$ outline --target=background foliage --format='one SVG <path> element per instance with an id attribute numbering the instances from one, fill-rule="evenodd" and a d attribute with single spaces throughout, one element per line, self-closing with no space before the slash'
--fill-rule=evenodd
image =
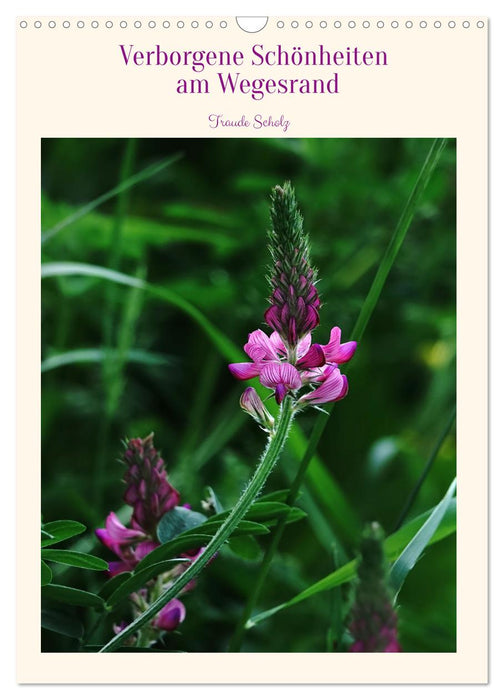
<path id="1" fill-rule="evenodd" d="M 323 308 L 316 340 L 326 343 L 333 324 L 341 327 L 346 341 L 430 145 L 429 139 L 44 139 L 42 146 L 42 262 L 67 261 L 98 265 L 145 280 L 190 302 L 239 349 L 250 331 L 261 326 L 267 292 L 265 273 L 269 261 L 265 241 L 271 187 L 288 179 L 293 182 L 312 242 L 312 258 L 319 271 Z M 239 411 L 238 400 L 243 387 L 230 376 L 225 359 L 199 325 L 179 307 L 139 289 L 130 289 L 88 276 L 56 276 L 42 281 L 42 510 L 45 521 L 74 519 L 89 527 L 71 549 L 108 557 L 92 534 L 111 510 L 119 510 L 122 492 L 121 439 L 154 433 L 167 464 L 171 482 L 181 491 L 183 501 L 198 507 L 206 485 L 212 485 L 225 509 L 231 507 L 242 490 L 264 445 L 263 433 Z M 377 519 L 390 534 L 452 412 L 455 398 L 455 142 L 448 142 L 412 223 L 358 351 L 348 368 L 350 395 L 334 409 L 317 451 L 324 466 L 306 481 L 299 504 L 309 517 L 288 526 L 259 602 L 259 611 L 292 597 L 354 556 L 363 523 Z M 400 639 L 405 651 L 455 651 L 455 535 L 432 546 L 407 579 L 399 597 Z M 226 546 L 184 601 L 188 612 L 185 623 L 166 640 L 167 648 L 191 651 L 225 651 L 259 562 L 239 558 Z M 338 620 L 339 594 L 328 590 L 251 629 L 245 638 L 244 651 L 325 651 Z M 452 433 L 445 441 L 407 517 L 412 517 L 434 506 L 442 498 L 455 473 L 455 439 Z M 58 582 L 97 592 L 106 580 L 103 572 L 61 568 L 52 566 Z M 111 622 L 82 607 L 72 613 L 85 625 L 97 622 L 92 644 L 109 639 Z M 291 451 L 285 453 L 266 490 L 285 488 L 298 463 Z M 77 641 L 44 630 L 42 647 L 48 651 L 75 650 Z M 318 414 L 312 410 L 298 420 L 307 436 Z M 344 493 L 345 517 L 335 509 L 335 487 Z M 115 187 L 115 195 L 81 209 Z M 135 184 L 128 179 L 144 171 Z M 263 548 L 268 536 L 256 540 Z M 235 361 L 246 359 L 239 350 Z"/>

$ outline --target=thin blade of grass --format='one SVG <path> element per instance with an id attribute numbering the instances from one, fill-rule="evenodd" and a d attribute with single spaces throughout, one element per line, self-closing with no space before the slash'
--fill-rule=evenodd
<path id="1" fill-rule="evenodd" d="M 110 352 L 113 359 L 118 355 L 118 350 L 106 351 L 102 348 L 84 348 L 51 355 L 44 359 L 41 364 L 41 372 L 43 373 L 69 365 L 74 364 L 88 364 L 95 363 L 99 364 L 103 362 L 105 352 Z M 168 366 L 173 364 L 173 360 L 170 356 L 139 349 L 130 349 L 126 354 L 126 360 L 131 363 L 135 363 L 156 366 Z"/>
<path id="2" fill-rule="evenodd" d="M 430 470 L 434 463 L 441 447 L 451 430 L 456 414 L 456 405 L 452 411 L 445 427 L 435 444 L 424 468 L 405 504 L 394 529 L 395 530 L 400 528 L 407 516 Z"/>
<path id="3" fill-rule="evenodd" d="M 180 159 L 183 154 L 175 154 L 175 155 L 151 165 L 128 178 L 112 189 L 78 209 L 57 224 L 43 232 L 41 242 L 45 243 L 62 230 L 98 207 L 107 201 L 115 197 L 126 190 L 154 176 Z"/>
<path id="4" fill-rule="evenodd" d="M 448 508 L 456 488 L 456 480 L 454 478 L 444 497 L 436 507 L 430 516 L 414 537 L 410 541 L 393 565 L 390 572 L 390 585 L 396 600 L 399 592 L 408 574 L 413 568 L 422 554 L 424 550 L 428 545 L 442 520 Z"/>
<path id="5" fill-rule="evenodd" d="M 362 307 L 350 337 L 354 340 L 360 342 L 372 314 L 378 302 L 387 278 L 403 242 L 421 198 L 437 165 L 441 154 L 446 144 L 446 139 L 435 139 L 431 147 L 391 239 L 381 261 L 370 289 Z M 310 463 L 315 454 L 320 439 L 334 408 L 334 403 L 327 407 L 327 413 L 321 413 L 316 422 L 300 465 L 300 471 L 307 471 L 308 480 L 323 498 L 326 487 L 318 489 L 316 478 L 312 478 Z"/>

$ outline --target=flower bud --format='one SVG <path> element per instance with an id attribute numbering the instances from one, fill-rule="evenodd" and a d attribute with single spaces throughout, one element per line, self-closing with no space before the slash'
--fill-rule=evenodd
<path id="1" fill-rule="evenodd" d="M 243 393 L 240 399 L 240 405 L 243 410 L 251 416 L 254 420 L 260 424 L 262 428 L 269 432 L 274 427 L 274 419 L 268 411 L 254 388 L 248 387 Z"/>

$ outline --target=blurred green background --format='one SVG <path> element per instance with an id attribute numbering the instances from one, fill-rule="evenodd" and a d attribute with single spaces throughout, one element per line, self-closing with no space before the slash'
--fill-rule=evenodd
<path id="1" fill-rule="evenodd" d="M 253 329 L 264 327 L 270 189 L 291 179 L 312 241 L 312 259 L 319 272 L 323 307 L 315 341 L 326 344 L 332 325 L 340 325 L 346 341 L 430 146 L 430 139 L 43 139 L 42 150 L 42 262 L 69 261 L 97 265 L 150 281 L 192 303 L 240 349 Z M 172 481 L 185 501 L 198 508 L 206 485 L 211 485 L 225 507 L 232 507 L 245 485 L 264 445 L 264 434 L 239 410 L 238 401 L 244 386 L 230 376 L 227 363 L 194 320 L 179 308 L 144 292 L 86 276 L 52 277 L 42 280 L 42 511 L 45 520 L 77 519 L 89 528 L 79 547 L 109 558 L 92 534 L 111 510 L 120 511 L 122 491 L 121 439 L 154 433 Z M 346 368 L 350 389 L 347 399 L 336 405 L 317 452 L 330 478 L 307 479 L 300 502 L 309 517 L 287 528 L 256 611 L 281 603 L 334 569 L 334 542 L 340 543 L 346 557 L 353 557 L 363 523 L 376 520 L 392 531 L 436 441 L 446 425 L 455 401 L 455 141 L 449 141 L 420 205 L 356 355 Z M 455 535 L 429 548 L 407 580 L 399 598 L 400 638 L 405 651 L 455 651 Z M 167 642 L 168 647 L 187 651 L 225 651 L 259 562 L 243 560 L 225 548 L 200 578 L 196 590 L 186 596 L 187 620 Z M 247 633 L 243 651 L 284 652 L 326 651 L 335 593 L 328 591 L 278 615 Z M 407 518 L 436 505 L 455 474 L 455 439 L 453 432 L 446 440 Z M 104 583 L 104 574 L 60 571 L 58 582 L 97 590 Z M 155 172 L 81 215 L 81 208 L 151 165 Z M 285 488 L 298 462 L 287 451 L 265 489 Z M 44 631 L 43 650 L 73 651 L 75 642 Z M 330 485 L 339 485 L 351 518 L 336 511 Z M 298 421 L 308 436 L 318 413 L 309 410 Z M 97 628 L 95 644 L 110 638 L 110 620 Z M 240 350 L 235 361 L 247 359 Z M 257 538 L 263 549 L 268 538 Z"/>

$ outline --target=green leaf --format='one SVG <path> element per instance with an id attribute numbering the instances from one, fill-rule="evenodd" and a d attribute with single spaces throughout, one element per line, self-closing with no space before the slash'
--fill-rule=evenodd
<path id="1" fill-rule="evenodd" d="M 350 581 L 356 576 L 358 562 L 354 559 L 320 580 L 289 600 L 275 607 L 258 614 L 249 620 L 246 626 L 250 628 L 276 614 L 315 595 L 341 585 Z M 384 543 L 384 551 L 389 560 L 395 560 L 436 510 L 437 506 L 424 513 L 408 523 L 387 538 Z M 456 530 L 456 501 L 452 498 L 447 506 L 442 519 L 437 529 L 430 538 L 429 545 L 447 537 Z"/>
<path id="2" fill-rule="evenodd" d="M 123 583 L 128 579 L 132 577 L 132 572 L 128 571 L 124 571 L 108 579 L 102 587 L 99 592 L 100 597 L 106 600 L 110 597 L 113 592 Z"/>
<path id="3" fill-rule="evenodd" d="M 211 538 L 209 535 L 201 533 L 193 534 L 183 534 L 174 539 L 161 545 L 148 554 L 140 561 L 135 570 L 137 572 L 155 563 L 170 559 L 174 555 L 179 555 L 190 550 L 199 548 L 207 544 Z"/>
<path id="4" fill-rule="evenodd" d="M 72 605 L 90 607 L 103 608 L 104 602 L 102 598 L 95 594 L 83 590 L 56 584 L 48 584 L 42 588 L 42 593 L 45 598 Z"/>
<path id="5" fill-rule="evenodd" d="M 259 497 L 256 499 L 255 504 L 261 503 L 266 501 L 267 502 L 278 502 L 285 503 L 286 500 L 289 494 L 290 489 L 283 489 L 281 490 L 274 491 Z"/>
<path id="6" fill-rule="evenodd" d="M 292 511 L 294 519 L 299 519 L 305 515 L 299 508 L 292 508 L 284 503 L 267 501 L 262 500 L 254 503 L 247 512 L 246 517 L 247 521 L 261 522 L 275 520 L 280 516 Z M 208 519 L 207 524 L 221 522 L 229 515 L 229 510 L 213 516 Z"/>
<path id="7" fill-rule="evenodd" d="M 216 514 L 223 512 L 223 508 L 213 489 L 209 486 L 206 487 L 207 493 L 207 497 L 206 499 L 213 508 Z"/>
<path id="8" fill-rule="evenodd" d="M 207 517 L 200 513 L 177 505 L 176 507 L 166 512 L 160 521 L 157 528 L 157 535 L 159 540 L 162 544 L 170 541 L 180 534 L 186 531 L 194 528 L 206 521 Z"/>
<path id="9" fill-rule="evenodd" d="M 41 627 L 53 632 L 73 638 L 80 639 L 84 636 L 84 629 L 82 623 L 77 619 L 59 610 L 47 609 L 42 609 L 41 614 Z"/>
<path id="10" fill-rule="evenodd" d="M 52 578 L 52 572 L 50 568 L 45 562 L 41 561 L 41 586 L 45 586 L 49 584 L 51 582 Z"/>
<path id="11" fill-rule="evenodd" d="M 251 534 L 260 535 L 269 533 L 269 528 L 265 525 L 261 523 L 245 520 L 241 520 L 229 537 L 231 537 L 243 534 Z M 193 533 L 202 533 L 211 535 L 215 534 L 226 518 L 221 518 L 223 519 L 213 521 L 209 524 L 208 522 L 190 531 Z"/>
<path id="12" fill-rule="evenodd" d="M 111 593 L 106 602 L 108 607 L 114 606 L 119 602 L 131 594 L 137 591 L 146 583 L 150 580 L 171 569 L 178 563 L 190 562 L 190 559 L 184 558 L 177 558 L 153 564 L 143 569 L 135 571 L 132 576 L 125 580 Z"/>
<path id="13" fill-rule="evenodd" d="M 228 546 L 234 554 L 245 560 L 255 561 L 261 556 L 262 550 L 256 540 L 251 535 L 245 535 L 232 538 L 229 541 Z"/>
<path id="14" fill-rule="evenodd" d="M 58 543 L 75 536 L 85 531 L 86 527 L 82 524 L 76 521 L 66 520 L 61 520 L 44 524 L 43 530 L 51 536 L 49 537 L 42 535 L 41 546 L 42 548 Z"/>
<path id="15" fill-rule="evenodd" d="M 48 549 L 44 549 L 41 554 L 44 560 L 68 565 L 79 568 L 94 570 L 108 570 L 108 563 L 102 559 L 92 555 L 75 551 Z"/>
<path id="16" fill-rule="evenodd" d="M 408 574 L 413 568 L 421 555 L 430 542 L 443 519 L 447 511 L 456 487 L 456 480 L 454 478 L 444 497 L 434 509 L 429 517 L 404 549 L 391 568 L 389 582 L 396 599 L 399 592 Z"/>

